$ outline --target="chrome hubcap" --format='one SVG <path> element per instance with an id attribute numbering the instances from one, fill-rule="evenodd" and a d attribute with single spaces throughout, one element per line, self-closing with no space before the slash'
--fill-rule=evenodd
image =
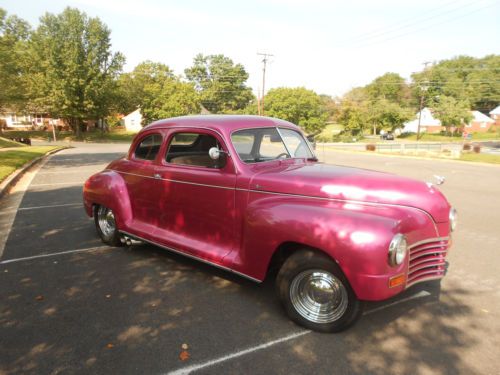
<path id="1" fill-rule="evenodd" d="M 109 237 L 113 236 L 116 229 L 116 227 L 114 215 L 111 209 L 101 206 L 100 206 L 98 210 L 98 217 L 97 215 L 99 227 L 101 231 L 105 237 Z"/>
<path id="2" fill-rule="evenodd" d="M 347 290 L 341 281 L 329 272 L 322 270 L 306 270 L 297 275 L 292 281 L 290 288 L 290 297 L 292 304 L 297 312 L 303 317 L 308 320 L 315 323 L 330 323 L 340 318 L 347 310 L 348 300 Z"/>

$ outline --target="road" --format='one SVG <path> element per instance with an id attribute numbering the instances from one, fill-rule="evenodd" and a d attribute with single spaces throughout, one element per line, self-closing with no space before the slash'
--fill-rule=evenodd
<path id="1" fill-rule="evenodd" d="M 272 279 L 258 284 L 148 245 L 136 245 L 129 248 L 110 248 L 101 244 L 95 233 L 92 220 L 84 214 L 81 201 L 81 186 L 86 178 L 126 151 L 127 145 L 77 144 L 75 148 L 51 156 L 39 169 L 26 176 L 15 191 L 0 202 L 0 374 L 57 374 L 61 373 L 124 374 L 165 374 L 169 373 L 226 374 L 497 374 L 500 363 L 500 276 L 498 272 L 500 233 L 500 167 L 447 161 L 427 160 L 327 151 L 321 156 L 330 163 L 376 169 L 428 181 L 438 174 L 448 178 L 441 188 L 460 213 L 460 223 L 449 258 L 449 273 L 441 284 L 433 282 L 414 286 L 396 299 L 376 304 L 368 304 L 365 314 L 356 326 L 343 333 L 331 335 L 313 333 L 296 326 L 287 319 L 274 295 Z M 182 362 L 179 357 L 184 343 L 188 345 L 189 358 Z"/>

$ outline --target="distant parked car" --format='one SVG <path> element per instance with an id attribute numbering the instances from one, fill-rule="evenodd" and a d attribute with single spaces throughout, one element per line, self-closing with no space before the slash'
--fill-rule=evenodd
<path id="1" fill-rule="evenodd" d="M 380 138 L 383 140 L 394 140 L 394 136 L 393 133 L 385 133 L 383 134 L 382 134 Z"/>
<path id="2" fill-rule="evenodd" d="M 363 301 L 385 300 L 420 282 L 443 278 L 446 270 L 446 257 L 457 218 L 456 213 L 436 185 L 380 172 L 320 163 L 298 126 L 282 120 L 253 116 L 191 116 L 161 120 L 145 127 L 137 134 L 126 156 L 109 164 L 103 171 L 92 176 L 84 183 L 83 196 L 86 213 L 94 219 L 97 232 L 104 243 L 115 246 L 131 243 L 131 239 L 141 240 L 204 262 L 258 282 L 278 271 L 276 280 L 277 292 L 289 317 L 306 328 L 324 332 L 335 332 L 347 328 L 361 316 Z"/>

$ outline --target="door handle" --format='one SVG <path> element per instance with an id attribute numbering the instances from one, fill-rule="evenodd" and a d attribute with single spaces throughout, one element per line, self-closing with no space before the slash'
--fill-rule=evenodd
<path id="1" fill-rule="evenodd" d="M 152 176 L 156 179 L 161 179 L 162 178 L 161 174 L 157 173 L 156 173 Z"/>

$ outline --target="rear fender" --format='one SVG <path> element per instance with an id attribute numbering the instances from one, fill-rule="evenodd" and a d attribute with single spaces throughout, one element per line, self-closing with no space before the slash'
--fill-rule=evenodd
<path id="1" fill-rule="evenodd" d="M 99 173 L 92 175 L 86 182 L 84 186 L 83 193 L 84 204 L 86 211 L 89 216 L 93 216 L 93 206 L 98 205 L 103 205 L 113 210 L 118 228 L 127 228 L 132 220 L 132 211 L 128 191 L 125 182 L 118 172 L 110 170 L 106 170 Z"/>

